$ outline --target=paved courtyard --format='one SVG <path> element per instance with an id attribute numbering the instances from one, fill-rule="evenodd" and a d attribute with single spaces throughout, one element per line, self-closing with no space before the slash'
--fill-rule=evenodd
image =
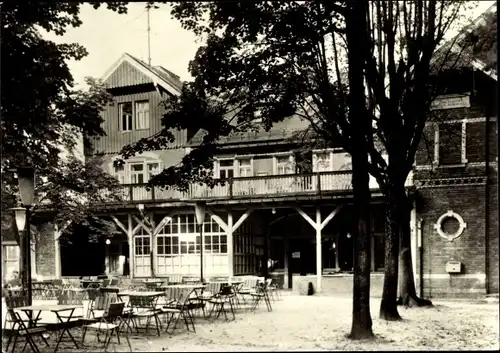
<path id="1" fill-rule="evenodd" d="M 347 297 L 308 296 L 298 296 L 287 293 L 280 302 L 274 302 L 273 312 L 268 312 L 263 304 L 256 313 L 246 311 L 238 312 L 236 321 L 226 322 L 219 320 L 212 322 L 201 319 L 196 320 L 196 334 L 179 329 L 172 336 L 164 333 L 159 337 L 131 337 L 133 351 L 245 351 L 294 350 L 450 350 L 499 349 L 499 307 L 497 303 L 481 303 L 469 301 L 435 301 L 435 308 L 425 308 L 399 309 L 404 321 L 387 323 L 378 319 L 380 299 L 372 298 L 373 329 L 377 337 L 374 341 L 357 342 L 349 340 L 344 336 L 349 332 L 351 320 L 351 299 Z M 128 347 L 124 344 L 109 347 L 109 351 L 128 351 Z"/>

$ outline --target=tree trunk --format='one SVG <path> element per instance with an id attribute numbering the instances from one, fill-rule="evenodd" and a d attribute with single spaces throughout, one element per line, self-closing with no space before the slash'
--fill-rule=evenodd
<path id="1" fill-rule="evenodd" d="M 348 98 L 349 116 L 351 123 L 355 121 L 358 125 L 350 131 L 353 145 L 352 158 L 352 179 L 354 202 L 354 217 L 353 236 L 354 250 L 353 267 L 354 271 L 353 280 L 353 312 L 351 332 L 348 337 L 352 339 L 364 339 L 373 337 L 372 324 L 370 309 L 370 267 L 371 263 L 370 232 L 370 202 L 371 196 L 369 187 L 368 156 L 366 142 L 366 135 L 372 133 L 371 122 L 366 111 L 364 79 L 364 59 L 362 46 L 367 42 L 366 12 L 367 8 L 367 1 L 366 1 L 353 2 L 349 4 L 350 8 L 346 17 L 346 34 L 349 66 L 348 73 L 350 90 Z"/>
<path id="2" fill-rule="evenodd" d="M 415 282 L 412 266 L 411 239 L 410 216 L 411 209 L 408 198 L 405 194 L 404 197 L 406 198 L 398 203 L 402 205 L 408 205 L 404 209 L 403 207 L 400 228 L 400 240 L 401 244 L 400 249 L 400 258 L 399 263 L 400 267 L 399 280 L 399 292 L 398 305 L 403 305 L 407 307 L 418 306 L 432 306 L 432 302 L 428 300 L 419 298 L 416 293 Z"/>
<path id="3" fill-rule="evenodd" d="M 401 320 L 401 317 L 398 312 L 397 307 L 398 273 L 399 247 L 399 237 L 401 214 L 400 210 L 401 206 L 398 202 L 402 198 L 397 196 L 400 192 L 405 192 L 404 187 L 404 183 L 394 180 L 389 180 L 387 188 L 384 192 L 386 199 L 386 221 L 385 244 L 385 255 L 384 278 L 382 298 L 379 315 L 381 319 L 392 321 Z"/>

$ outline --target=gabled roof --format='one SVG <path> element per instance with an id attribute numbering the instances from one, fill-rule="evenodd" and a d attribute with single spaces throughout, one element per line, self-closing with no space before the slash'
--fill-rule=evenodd
<path id="1" fill-rule="evenodd" d="M 156 85 L 163 87 L 167 91 L 172 94 L 178 95 L 182 89 L 183 83 L 180 79 L 181 78 L 161 66 L 150 66 L 141 60 L 136 58 L 128 53 L 124 53 L 106 72 L 101 79 L 105 81 L 111 76 L 122 63 L 126 62 L 131 65 L 140 72 L 151 79 L 156 87 Z"/>
<path id="2" fill-rule="evenodd" d="M 491 6 L 468 25 L 461 29 L 458 34 L 451 39 L 443 43 L 436 51 L 435 55 L 446 48 L 450 48 L 451 51 L 455 53 L 460 53 L 461 49 L 459 43 L 465 38 L 467 34 L 471 33 L 476 30 L 481 26 L 486 24 L 486 18 L 491 14 L 497 12 L 497 6 L 495 2 L 492 6 Z M 488 63 L 478 58 L 471 55 L 471 60 L 467 62 L 476 69 L 481 71 L 496 81 L 497 81 L 497 74 L 496 69 L 488 69 Z"/>

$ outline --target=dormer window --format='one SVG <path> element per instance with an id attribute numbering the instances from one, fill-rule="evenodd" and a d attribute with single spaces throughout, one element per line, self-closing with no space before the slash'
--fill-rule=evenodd
<path id="1" fill-rule="evenodd" d="M 118 104 L 120 120 L 120 128 L 122 132 L 131 131 L 132 129 L 132 103 L 130 102 L 123 102 L 125 103 L 120 103 Z"/>

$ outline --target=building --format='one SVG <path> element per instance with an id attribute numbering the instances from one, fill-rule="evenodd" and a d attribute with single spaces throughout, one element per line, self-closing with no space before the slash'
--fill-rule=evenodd
<path id="1" fill-rule="evenodd" d="M 113 164 L 122 147 L 159 132 L 164 108 L 158 103 L 169 95 L 178 95 L 182 86 L 178 76 L 160 66 L 152 67 L 128 54 L 124 54 L 103 77 L 115 99 L 103 112 L 105 136 L 93 141 L 85 156 L 99 155 L 103 157 L 103 167 L 123 184 L 124 203 L 102 205 L 97 215 L 114 220 L 121 234 L 97 245 L 93 260 L 104 264 L 108 274 L 123 274 L 123 264 L 129 264 L 131 277 L 200 276 L 202 248 L 204 277 L 241 275 L 266 272 L 269 259 L 273 264 L 273 273 L 283 280 L 285 287 L 297 288 L 303 281 L 312 281 L 318 289 L 338 293 L 352 289 L 352 239 L 350 235 L 351 179 L 349 155 L 340 148 L 297 153 L 298 145 L 293 136 L 306 127 L 300 119 L 293 117 L 274 126 L 269 132 L 261 131 L 232 136 L 221 142 L 223 152 L 215 157 L 214 176 L 228 181 L 213 188 L 192 184 L 187 192 L 144 187 L 147 180 L 165 167 L 178 163 L 203 135 L 201 131 L 175 131 L 176 140 L 164 149 L 145 153 L 128 160 L 123 168 L 115 168 Z M 415 188 L 416 200 L 411 219 L 414 271 L 417 287 L 423 297 L 470 296 L 498 293 L 498 213 L 497 119 L 496 75 L 481 70 L 480 63 L 450 80 L 457 91 L 436 100 L 433 111 L 444 113 L 445 119 L 429 121 L 423 143 L 417 154 L 415 168 L 405 185 Z M 384 204 L 376 183 L 372 178 L 372 294 L 381 296 L 384 264 Z M 40 240 L 37 244 L 37 273 L 44 276 L 64 275 L 57 230 L 49 225 L 39 225 Z M 207 204 L 207 213 L 201 234 L 196 222 L 193 204 L 201 201 Z M 430 152 L 425 141 L 433 143 Z M 80 247 L 77 252 L 85 254 Z"/>

